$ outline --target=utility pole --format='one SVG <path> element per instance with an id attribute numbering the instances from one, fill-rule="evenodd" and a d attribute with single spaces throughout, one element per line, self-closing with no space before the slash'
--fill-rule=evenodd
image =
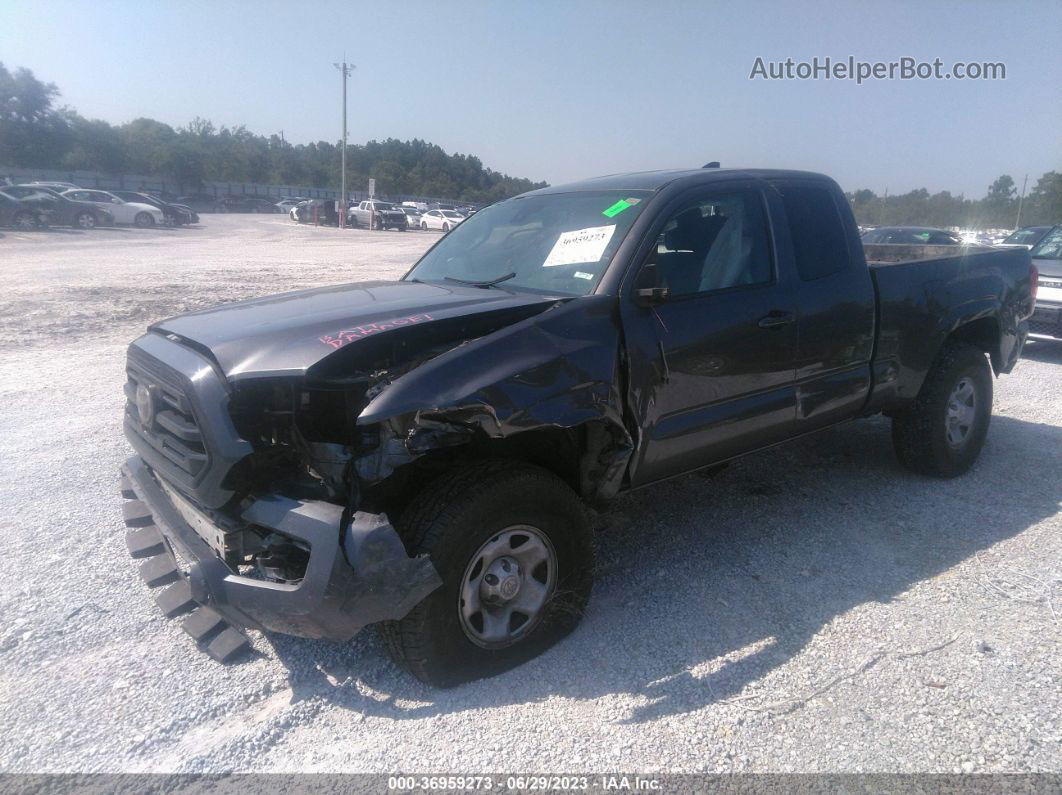
<path id="1" fill-rule="evenodd" d="M 347 205 L 346 176 L 347 121 L 347 79 L 349 75 L 356 67 L 352 64 L 346 63 L 344 54 L 344 62 L 332 64 L 342 72 L 342 138 L 341 161 L 341 194 L 339 212 L 339 227 L 344 229 L 346 225 Z"/>
<path id="2" fill-rule="evenodd" d="M 1028 174 L 1026 174 L 1023 181 L 1023 185 L 1019 201 L 1015 225 L 1015 229 L 1020 228 L 1020 222 L 1021 218 L 1023 201 L 1027 186 Z"/>

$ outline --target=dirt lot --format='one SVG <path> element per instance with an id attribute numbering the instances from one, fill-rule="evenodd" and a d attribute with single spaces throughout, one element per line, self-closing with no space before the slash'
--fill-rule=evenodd
<path id="1" fill-rule="evenodd" d="M 314 285 L 399 275 L 436 235 L 299 228 L 282 216 L 206 216 L 199 229 L 1 233 L 0 389 L 5 476 L 0 484 L 0 548 L 9 573 L 0 584 L 0 771 L 661 771 L 1062 771 L 1062 518 L 1062 344 L 1033 344 L 1013 375 L 997 382 L 995 415 L 981 462 L 966 477 L 942 483 L 907 474 L 895 463 L 884 419 L 846 425 L 778 450 L 749 457 L 712 479 L 694 475 L 622 499 L 600 519 L 600 576 L 586 620 L 575 634 L 541 658 L 504 676 L 441 693 L 425 688 L 393 667 L 373 630 L 346 647 L 282 637 L 258 637 L 258 658 L 226 669 L 197 651 L 177 623 L 161 617 L 125 551 L 116 484 L 118 465 L 129 454 L 119 428 L 124 348 L 154 318 L 223 301 Z"/>

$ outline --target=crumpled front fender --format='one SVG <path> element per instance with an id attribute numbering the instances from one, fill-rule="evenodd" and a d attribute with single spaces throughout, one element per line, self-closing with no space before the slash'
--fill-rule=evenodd
<path id="1" fill-rule="evenodd" d="M 622 390 L 618 387 L 620 334 L 615 315 L 615 297 L 589 296 L 557 305 L 548 311 L 456 347 L 424 363 L 382 388 L 357 419 L 360 426 L 379 424 L 386 432 L 376 453 L 358 462 L 359 476 L 369 481 L 380 480 L 397 467 L 431 451 L 466 443 L 478 434 L 495 440 L 543 428 L 595 427 L 580 466 L 583 495 L 594 498 L 613 496 L 620 485 L 635 444 L 623 420 Z"/>

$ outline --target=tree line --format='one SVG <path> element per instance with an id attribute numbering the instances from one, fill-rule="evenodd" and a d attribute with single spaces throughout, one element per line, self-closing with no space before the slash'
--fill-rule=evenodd
<path id="1" fill-rule="evenodd" d="M 99 171 L 106 173 L 156 176 L 179 182 L 187 191 L 208 182 L 276 184 L 335 189 L 340 183 L 340 143 L 324 141 L 293 145 L 278 135 L 262 136 L 242 127 L 219 127 L 199 117 L 178 128 L 144 117 L 119 125 L 84 118 L 71 108 L 55 106 L 60 93 L 55 83 L 44 83 L 25 67 L 10 71 L 0 62 L 0 166 Z M 440 147 L 422 140 L 402 141 L 391 139 L 347 146 L 348 187 L 365 190 L 370 177 L 376 178 L 378 194 L 449 197 L 483 204 L 546 185 L 487 169 L 475 155 L 448 154 Z M 880 195 L 864 188 L 847 194 L 858 222 L 867 225 L 910 224 L 970 228 L 1011 228 L 1015 224 L 1020 196 L 1012 176 L 1002 175 L 990 185 L 984 197 L 975 199 L 942 191 L 931 195 L 925 188 L 898 195 Z M 1050 170 L 1038 179 L 1021 202 L 1022 225 L 1062 223 L 1062 173 Z"/>
<path id="2" fill-rule="evenodd" d="M 8 167 L 98 171 L 110 174 L 134 174 L 168 178 L 191 190 L 208 182 L 229 182 L 294 185 L 319 188 L 337 188 L 340 183 L 341 143 L 324 141 L 306 144 L 290 144 L 279 135 L 262 136 L 242 127 L 218 127 L 200 117 L 178 128 L 144 117 L 120 125 L 84 118 L 73 109 L 55 105 L 60 93 L 56 84 L 39 81 L 28 68 L 8 69 L 0 62 L 0 164 Z M 366 190 L 370 176 L 376 179 L 377 192 L 383 195 L 415 195 L 453 198 L 478 203 L 488 203 L 547 185 L 495 172 L 473 155 L 447 154 L 441 147 L 419 139 L 405 141 L 391 139 L 347 146 L 347 189 Z"/>
<path id="3" fill-rule="evenodd" d="M 983 198 L 971 199 L 945 191 L 931 194 L 924 188 L 897 195 L 879 195 L 867 188 L 846 194 L 858 222 L 865 225 L 919 225 L 939 227 L 956 227 L 972 229 L 1015 228 L 1020 203 L 1020 224 L 1024 226 L 1062 223 L 1062 172 L 1050 171 L 1040 176 L 1022 199 L 1017 185 L 1011 175 L 1002 175 L 991 184 Z"/>

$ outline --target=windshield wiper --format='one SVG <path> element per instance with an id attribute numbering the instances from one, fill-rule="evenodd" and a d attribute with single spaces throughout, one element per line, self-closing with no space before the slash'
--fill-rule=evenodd
<path id="1" fill-rule="evenodd" d="M 502 276 L 493 279 L 481 281 L 467 280 L 460 279 L 455 277 L 445 276 L 443 280 L 478 287 L 487 288 L 501 283 L 508 280 L 515 278 L 517 274 L 515 272 L 511 272 Z"/>

